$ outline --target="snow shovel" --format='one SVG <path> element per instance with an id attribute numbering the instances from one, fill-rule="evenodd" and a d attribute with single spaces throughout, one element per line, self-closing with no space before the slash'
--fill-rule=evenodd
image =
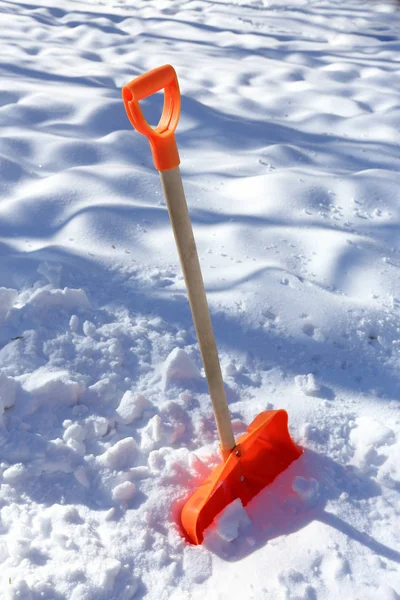
<path id="1" fill-rule="evenodd" d="M 203 540 L 205 530 L 225 507 L 238 497 L 244 506 L 259 492 L 301 455 L 302 450 L 293 443 L 288 430 L 288 416 L 285 410 L 270 410 L 261 412 L 249 426 L 246 432 L 235 441 L 233 432 L 201 270 L 179 169 L 180 160 L 174 133 L 180 116 L 180 92 L 176 74 L 172 65 L 164 65 L 138 77 L 123 87 L 122 95 L 128 118 L 135 129 L 149 139 L 155 167 L 159 172 L 178 251 L 187 291 L 219 435 L 223 461 L 185 503 L 181 515 L 181 522 L 188 540 L 199 545 Z M 138 102 L 164 88 L 164 106 L 158 126 L 154 129 L 147 123 Z"/>

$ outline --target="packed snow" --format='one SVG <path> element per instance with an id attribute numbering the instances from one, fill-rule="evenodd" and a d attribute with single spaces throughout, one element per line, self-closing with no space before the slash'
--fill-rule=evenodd
<path id="1" fill-rule="evenodd" d="M 67 0 L 0 0 L 2 50 L 0 64 L 0 597 L 10 600 L 227 600 L 397 600 L 400 596 L 400 415 L 400 153 L 400 4 L 392 0 Z M 140 73 L 168 62 L 175 66 L 182 90 L 182 114 L 177 133 L 182 173 L 212 315 L 235 435 L 240 435 L 261 410 L 286 408 L 292 436 L 305 453 L 245 507 L 237 500 L 214 520 L 201 546 L 190 546 L 180 531 L 179 512 L 185 499 L 220 461 L 216 428 L 165 203 L 146 139 L 132 130 L 122 106 L 121 87 Z M 161 94 L 142 102 L 145 114 L 153 124 L 161 111 Z"/>

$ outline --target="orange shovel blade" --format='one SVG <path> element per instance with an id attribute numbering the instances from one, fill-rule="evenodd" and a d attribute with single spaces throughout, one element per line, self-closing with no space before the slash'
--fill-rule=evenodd
<path id="1" fill-rule="evenodd" d="M 275 411 L 264 411 L 257 416 L 247 429 L 247 433 L 238 438 L 236 446 L 226 460 L 214 470 L 203 484 L 196 490 L 183 507 L 181 517 L 183 527 L 190 541 L 195 544 L 202 544 L 204 531 L 221 511 L 235 499 L 240 498 L 244 506 L 302 454 L 302 450 L 293 443 L 288 430 L 288 416 L 285 410 Z"/>

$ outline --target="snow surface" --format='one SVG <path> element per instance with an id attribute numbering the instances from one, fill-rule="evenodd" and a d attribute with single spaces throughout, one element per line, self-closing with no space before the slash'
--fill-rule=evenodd
<path id="1" fill-rule="evenodd" d="M 400 165 L 399 142 L 400 116 L 400 5 L 393 0 L 64 0 L 0 0 L 2 49 L 0 61 L 0 597 L 10 600 L 191 600 L 301 600 L 394 600 L 400 596 L 400 414 Z M 120 95 L 121 86 L 145 70 L 169 62 L 176 67 L 182 89 L 182 116 L 178 132 L 184 182 L 202 264 L 236 435 L 263 409 L 287 408 L 292 436 L 305 450 L 301 458 L 243 509 L 235 505 L 211 528 L 203 547 L 189 546 L 180 534 L 177 519 L 183 500 L 219 461 L 217 435 L 165 203 L 146 140 L 133 131 L 125 115 Z M 143 102 L 146 115 L 154 123 L 160 111 L 160 94 Z"/>

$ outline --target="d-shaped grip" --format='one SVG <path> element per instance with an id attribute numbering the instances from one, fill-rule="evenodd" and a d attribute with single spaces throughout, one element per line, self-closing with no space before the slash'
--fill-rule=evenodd
<path id="1" fill-rule="evenodd" d="M 176 73 L 172 65 L 164 65 L 139 76 L 123 87 L 122 95 L 128 118 L 135 129 L 149 139 L 155 166 L 160 172 L 176 168 L 180 163 L 179 155 L 174 133 L 178 124 L 180 113 L 180 92 Z M 140 107 L 139 101 L 155 93 L 164 88 L 164 102 L 162 114 L 157 126 L 154 130 L 147 122 Z"/>

